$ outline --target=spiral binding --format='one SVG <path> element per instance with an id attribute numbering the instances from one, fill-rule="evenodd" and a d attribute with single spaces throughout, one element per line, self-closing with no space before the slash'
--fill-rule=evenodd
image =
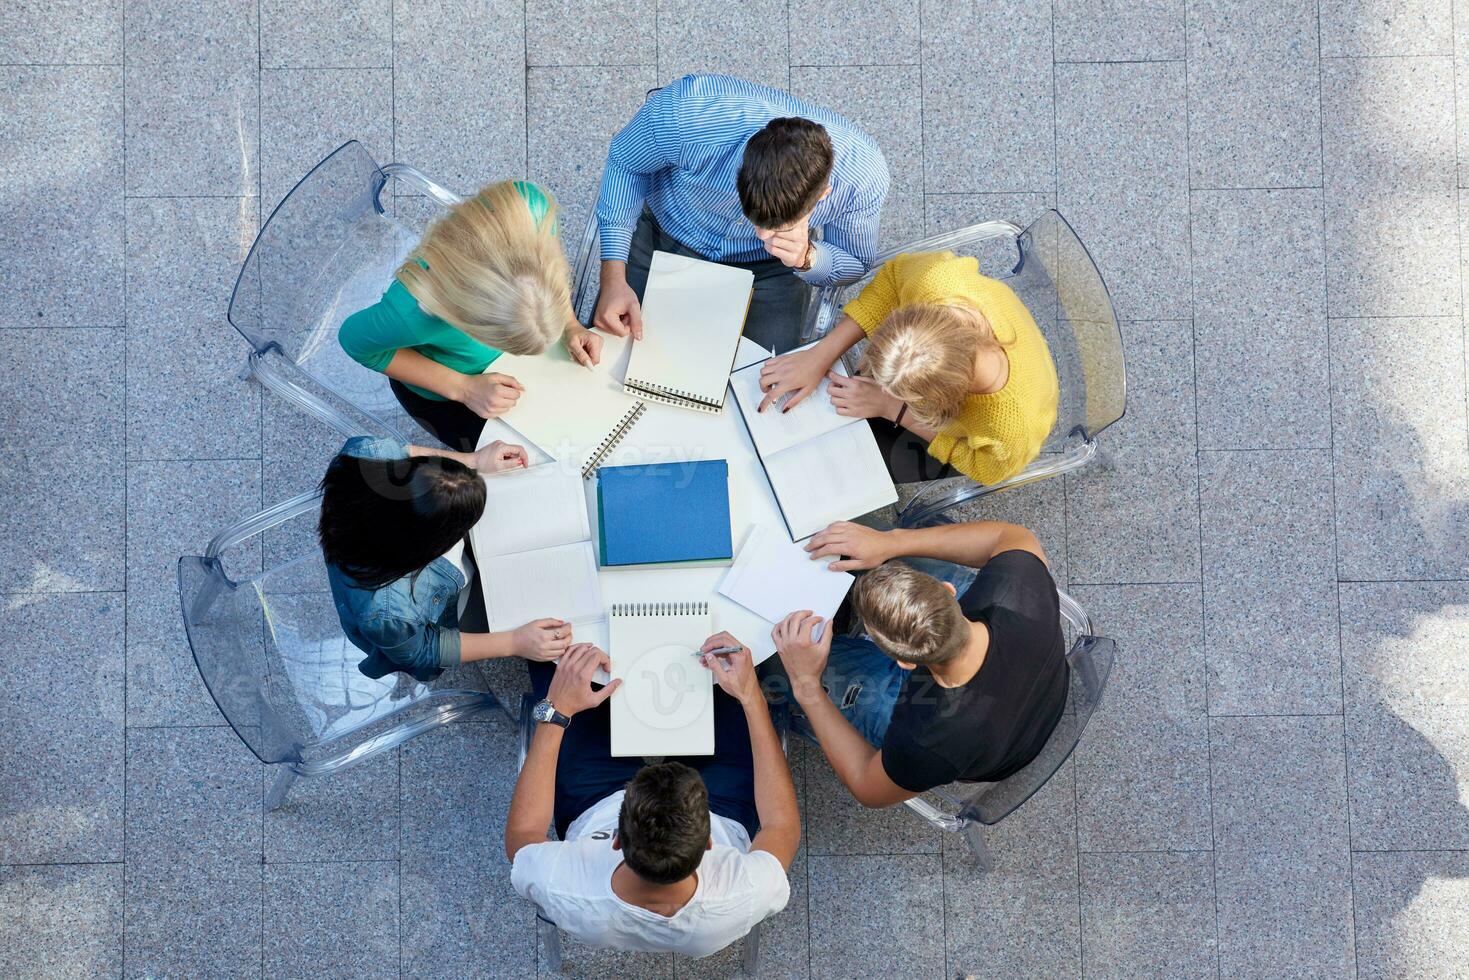
<path id="1" fill-rule="evenodd" d="M 624 383 L 624 391 L 631 395 L 680 407 L 713 413 L 719 413 L 723 407 L 723 401 L 715 402 L 698 395 L 679 389 L 674 389 L 633 379 L 627 379 Z"/>
<path id="2" fill-rule="evenodd" d="M 610 606 L 609 615 L 619 617 L 644 616 L 681 616 L 706 615 L 709 611 L 709 601 L 665 601 L 655 602 L 614 603 Z"/>
<path id="3" fill-rule="evenodd" d="M 597 447 L 583 466 L 581 474 L 584 479 L 589 477 L 600 466 L 603 461 L 621 442 L 646 410 L 646 404 L 640 401 L 627 411 L 619 422 Z"/>

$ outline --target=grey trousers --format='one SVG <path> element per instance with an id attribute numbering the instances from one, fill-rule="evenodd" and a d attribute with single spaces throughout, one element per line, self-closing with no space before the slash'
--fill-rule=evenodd
<path id="1" fill-rule="evenodd" d="M 754 262 L 724 263 L 750 270 L 754 276 L 754 290 L 743 334 L 768 350 L 783 353 L 798 346 L 801 325 L 812 288 L 776 258 Z M 664 233 L 651 213 L 645 209 L 640 217 L 632 239 L 626 274 L 627 280 L 641 302 L 653 251 L 658 250 L 692 257 L 707 258 Z"/>

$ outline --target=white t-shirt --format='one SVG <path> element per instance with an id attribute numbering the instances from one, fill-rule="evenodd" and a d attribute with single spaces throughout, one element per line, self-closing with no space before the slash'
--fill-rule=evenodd
<path id="1" fill-rule="evenodd" d="M 670 951 L 694 957 L 708 956 L 747 934 L 758 922 L 784 908 L 789 898 L 789 882 L 780 861 L 767 851 L 751 851 L 747 833 L 741 825 L 711 812 L 711 849 L 705 852 L 697 871 L 696 893 L 674 916 L 664 916 L 623 901 L 612 891 L 611 878 L 624 856 L 612 846 L 624 792 L 618 791 L 588 809 L 570 825 L 565 840 L 525 846 L 518 851 L 512 865 L 512 885 L 521 896 L 536 904 L 560 929 L 593 947 L 652 952 Z"/>

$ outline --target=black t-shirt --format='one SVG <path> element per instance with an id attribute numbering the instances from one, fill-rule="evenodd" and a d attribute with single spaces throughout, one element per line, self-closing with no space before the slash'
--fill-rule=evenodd
<path id="1" fill-rule="evenodd" d="M 980 670 L 965 684 L 956 688 L 941 687 L 924 665 L 912 671 L 901 690 L 881 750 L 884 771 L 896 785 L 916 793 L 955 781 L 998 781 L 1020 770 L 1038 755 L 1063 713 L 1069 681 L 1056 585 L 1043 561 L 1029 552 L 1016 550 L 996 555 L 979 572 L 974 583 L 958 601 L 967 619 L 987 624 L 991 642 Z"/>

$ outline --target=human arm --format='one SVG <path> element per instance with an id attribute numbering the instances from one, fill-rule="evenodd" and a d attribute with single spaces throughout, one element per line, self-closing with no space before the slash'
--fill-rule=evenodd
<path id="1" fill-rule="evenodd" d="M 811 285 L 824 286 L 857 279 L 869 269 L 877 253 L 879 223 L 888 187 L 888 176 L 884 164 L 880 177 L 873 177 L 874 185 L 864 189 L 861 200 L 853 209 L 838 215 L 823 226 L 823 239 L 814 243 L 810 268 L 794 270 L 796 275 Z"/>
<path id="2" fill-rule="evenodd" d="M 1045 561 L 1045 554 L 1038 539 L 1030 530 L 1018 525 L 997 521 L 977 521 L 913 529 L 896 528 L 884 531 L 840 520 L 812 537 L 804 547 L 813 558 L 835 554 L 843 557 L 829 566 L 833 570 L 854 570 L 874 568 L 891 558 L 918 557 L 938 559 L 975 568 L 981 567 L 996 555 L 1013 550 L 1026 551 Z"/>
<path id="3" fill-rule="evenodd" d="M 545 842 L 553 814 L 557 761 L 564 731 L 561 726 L 548 722 L 538 724 L 515 786 L 506 819 L 504 837 L 506 855 L 512 862 L 523 847 Z M 616 679 L 599 690 L 592 690 L 592 676 L 598 668 L 608 669 L 611 662 L 604 652 L 590 644 L 579 644 L 566 652 L 557 667 L 546 697 L 558 712 L 571 718 L 581 711 L 602 704 L 622 682 Z"/>
<path id="4" fill-rule="evenodd" d="M 495 473 L 528 465 L 528 457 L 524 447 L 496 440 L 473 453 L 464 453 L 415 445 L 407 445 L 408 456 L 414 457 L 437 456 L 448 458 L 483 473 Z"/>
<path id="5" fill-rule="evenodd" d="M 571 357 L 582 365 L 589 368 L 599 363 L 603 344 L 602 337 L 573 320 L 567 327 L 563 335 L 563 343 Z"/>
<path id="6" fill-rule="evenodd" d="M 700 662 L 713 672 L 716 682 L 742 705 L 750 735 L 753 764 L 755 801 L 760 827 L 750 849 L 770 852 L 788 872 L 800 844 L 800 816 L 789 766 L 770 716 L 769 709 L 755 672 L 751 652 L 729 634 L 723 632 L 710 637 L 701 650 L 739 646 L 739 652 L 721 656 L 703 655 Z"/>
<path id="7" fill-rule="evenodd" d="M 761 368 L 760 385 L 765 394 L 757 410 L 761 412 L 787 394 L 792 395 L 781 410 L 788 411 L 805 398 L 816 391 L 823 379 L 845 352 L 863 338 L 864 334 L 860 326 L 848 316 L 843 316 L 836 326 L 812 347 L 771 358 Z"/>
<path id="8" fill-rule="evenodd" d="M 495 418 L 512 409 L 523 388 L 513 377 L 495 372 L 467 375 L 440 364 L 410 348 L 401 348 L 394 352 L 383 373 L 403 383 L 434 392 L 449 400 L 460 402 L 484 419 Z"/>
<path id="9" fill-rule="evenodd" d="M 570 623 L 552 618 L 544 618 L 527 623 L 513 630 L 489 633 L 461 633 L 460 638 L 461 662 L 468 662 L 514 656 L 533 661 L 551 661 L 562 655 L 571 645 L 573 629 Z"/>
<path id="10" fill-rule="evenodd" d="M 824 621 L 807 610 L 793 613 L 776 626 L 773 635 L 778 653 L 791 681 L 792 692 L 811 725 L 823 752 L 838 777 L 857 801 L 870 809 L 889 806 L 918 795 L 894 784 L 882 766 L 880 750 L 871 746 L 841 713 L 821 685 L 821 676 L 830 653 L 832 631 L 828 622 L 819 641 L 813 638 L 813 630 Z"/>

